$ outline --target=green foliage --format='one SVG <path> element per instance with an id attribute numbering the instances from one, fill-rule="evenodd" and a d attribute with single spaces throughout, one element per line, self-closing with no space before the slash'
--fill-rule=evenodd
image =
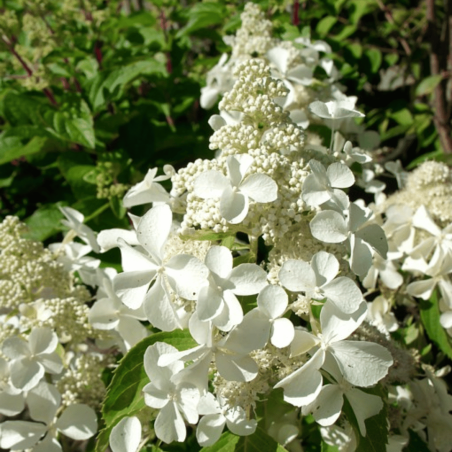
<path id="1" fill-rule="evenodd" d="M 421 301 L 421 319 L 428 336 L 440 349 L 445 355 L 452 359 L 452 345 L 449 337 L 440 323 L 440 314 L 438 304 L 438 298 L 437 291 L 434 291 L 429 301 Z"/>
<path id="2" fill-rule="evenodd" d="M 110 433 L 112 429 L 122 418 L 136 414 L 145 407 L 142 389 L 149 381 L 144 369 L 143 362 L 143 357 L 147 348 L 157 342 L 164 342 L 173 346 L 182 351 L 187 349 L 196 345 L 189 332 L 185 331 L 174 331 L 170 333 L 156 333 L 143 340 L 132 348 L 120 362 L 119 365 L 115 371 L 102 407 L 102 418 L 104 423 L 104 427 L 99 434 L 96 446 L 96 452 L 104 452 L 108 446 Z"/>
<path id="3" fill-rule="evenodd" d="M 229 432 L 224 432 L 216 443 L 211 446 L 202 448 L 201 451 L 206 452 L 284 452 L 287 450 L 280 445 L 268 435 L 265 430 L 258 425 L 255 433 L 251 435 L 242 437 L 233 434 Z"/>

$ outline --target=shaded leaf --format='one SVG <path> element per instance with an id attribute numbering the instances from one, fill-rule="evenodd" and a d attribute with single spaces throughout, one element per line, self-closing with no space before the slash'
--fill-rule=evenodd
<path id="1" fill-rule="evenodd" d="M 443 77 L 442 76 L 442 75 L 437 74 L 439 75 L 434 75 L 427 77 L 421 81 L 417 87 L 416 86 L 415 94 L 416 96 L 420 96 L 427 95 L 433 92 L 433 91 L 436 87 L 441 81 Z"/>
<path id="2" fill-rule="evenodd" d="M 440 323 L 440 315 L 438 303 L 437 291 L 435 289 L 429 301 L 421 300 L 421 319 L 428 336 L 448 357 L 452 359 L 452 344 L 446 332 Z"/>

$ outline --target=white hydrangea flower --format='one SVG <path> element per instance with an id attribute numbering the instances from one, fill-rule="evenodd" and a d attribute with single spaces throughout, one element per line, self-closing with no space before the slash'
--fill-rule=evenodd
<path id="1" fill-rule="evenodd" d="M 353 272 L 363 278 L 367 273 L 372 264 L 373 250 L 376 250 L 383 258 L 387 257 L 388 246 L 384 231 L 378 224 L 366 224 L 373 214 L 371 210 L 365 207 L 361 207 L 356 203 L 349 203 L 348 208 L 344 210 L 345 218 L 341 213 L 331 210 L 325 210 L 318 213 L 310 223 L 310 227 L 312 235 L 319 240 L 329 243 L 341 243 L 346 241 L 350 249 L 350 266 Z"/>
<path id="2" fill-rule="evenodd" d="M 380 295 L 372 302 L 368 302 L 368 308 L 366 320 L 384 334 L 389 336 L 389 333 L 397 330 L 399 326 L 396 318 L 394 314 L 391 310 L 391 305 L 387 299 Z"/>
<path id="3" fill-rule="evenodd" d="M 220 246 L 212 246 L 208 252 L 205 259 L 205 264 L 210 271 L 209 284 L 202 287 L 199 292 L 196 310 L 201 321 L 212 320 L 213 324 L 223 331 L 228 331 L 234 326 L 242 322 L 243 316 L 243 311 L 236 295 L 252 295 L 258 293 L 267 283 L 267 274 L 262 268 L 255 264 L 241 264 L 233 269 L 233 259 L 231 253 L 228 248 Z"/>
<path id="4" fill-rule="evenodd" d="M 165 175 L 156 176 L 158 168 L 149 169 L 143 180 L 128 190 L 123 199 L 123 203 L 124 207 L 128 208 L 139 205 L 155 202 L 159 203 L 161 202 L 165 203 L 169 201 L 170 195 L 158 182 L 170 179 L 174 169 L 170 165 L 166 165 L 164 168 Z"/>
<path id="5" fill-rule="evenodd" d="M 160 410 L 155 421 L 154 428 L 156 436 L 167 444 L 174 441 L 183 442 L 186 437 L 186 429 L 183 416 L 189 424 L 195 424 L 199 421 L 197 408 L 200 398 L 200 394 L 196 385 L 178 379 L 179 372 L 185 368 L 182 361 L 176 360 L 163 367 L 158 365 L 159 358 L 164 355 L 178 352 L 176 348 L 161 342 L 157 342 L 146 350 L 144 357 L 144 368 L 151 382 L 143 388 L 145 404 Z"/>
<path id="6" fill-rule="evenodd" d="M 297 330 L 291 349 L 292 356 L 304 354 L 317 347 L 317 349 L 305 364 L 276 384 L 275 388 L 283 387 L 284 391 L 284 400 L 296 406 L 303 406 L 312 403 L 321 391 L 323 378 L 319 370 L 323 365 L 327 354 L 335 360 L 344 378 L 352 385 L 363 387 L 369 387 L 376 383 L 387 374 L 389 368 L 393 363 L 391 354 L 382 346 L 374 343 L 362 341 L 344 340 L 355 331 L 365 318 L 367 307 L 366 303 L 362 302 L 360 308 L 350 316 L 343 313 L 332 303 L 327 301 L 323 307 L 320 316 L 321 333 L 313 334 L 306 331 Z"/>
<path id="7" fill-rule="evenodd" d="M 212 445 L 217 442 L 220 437 L 226 424 L 228 428 L 233 434 L 240 436 L 247 436 L 252 434 L 256 431 L 257 425 L 257 421 L 253 419 L 248 419 L 244 410 L 240 407 L 229 407 L 223 403 L 222 399 L 216 399 L 213 394 L 207 392 L 200 400 L 198 406 L 198 413 L 203 416 L 197 425 L 196 436 L 199 444 L 204 447 Z"/>
<path id="8" fill-rule="evenodd" d="M 303 199 L 310 207 L 318 206 L 335 197 L 336 191 L 335 189 L 351 187 L 355 181 L 352 171 L 344 164 L 337 162 L 330 165 L 326 171 L 321 163 L 312 159 L 309 163 L 312 173 L 303 181 L 302 192 Z"/>
<path id="9" fill-rule="evenodd" d="M 305 292 L 306 297 L 310 299 L 323 300 L 325 298 L 335 304 L 337 308 L 346 313 L 350 314 L 356 311 L 359 307 L 363 299 L 361 292 L 355 283 L 348 277 L 336 277 L 339 271 L 339 262 L 332 254 L 322 251 L 320 251 L 313 256 L 310 264 L 300 260 L 289 259 L 283 265 L 278 276 L 283 286 L 293 292 Z"/>
<path id="10" fill-rule="evenodd" d="M 0 448 L 18 450 L 30 448 L 30 452 L 62 452 L 61 446 L 56 438 L 58 432 L 74 440 L 87 440 L 97 432 L 97 416 L 93 409 L 83 404 L 74 404 L 66 407 L 62 413 L 58 413 L 61 402 L 61 395 L 55 387 L 45 382 L 41 383 L 28 392 L 27 400 L 30 416 L 36 422 L 17 420 L 7 421 L 0 424 Z"/>
<path id="11" fill-rule="evenodd" d="M 165 246 L 172 228 L 172 213 L 169 205 L 164 204 L 153 207 L 140 219 L 137 228 L 137 238 L 143 250 L 132 247 L 120 240 L 120 247 L 124 272 L 117 275 L 114 280 L 114 289 L 125 305 L 131 309 L 139 309 L 144 302 L 144 310 L 147 318 L 156 327 L 165 331 L 171 331 L 182 326 L 167 287 L 167 282 L 176 293 L 187 300 L 195 300 L 198 295 L 198 291 L 205 281 L 208 273 L 207 268 L 195 257 L 182 254 L 173 256 L 168 262 L 164 262 Z M 154 285 L 149 289 L 149 285 L 154 281 Z"/>
<path id="12" fill-rule="evenodd" d="M 99 252 L 99 246 L 98 246 L 95 234 L 87 225 L 83 224 L 84 220 L 84 215 L 78 211 L 70 207 L 59 207 L 60 210 L 66 218 L 66 220 L 61 220 L 62 224 L 66 226 L 82 239 L 86 244 L 90 246 L 93 251 L 97 253 Z"/>
<path id="13" fill-rule="evenodd" d="M 26 341 L 18 337 L 11 337 L 5 340 L 2 347 L 3 354 L 11 360 L 10 370 L 11 374 L 11 381 L 14 387 L 26 391 L 30 390 L 38 384 L 46 372 L 53 374 L 57 374 L 61 372 L 63 368 L 63 364 L 60 357 L 55 351 L 58 345 L 58 339 L 56 334 L 49 328 L 33 328 Z"/>
<path id="14" fill-rule="evenodd" d="M 194 183 L 194 194 L 200 198 L 204 199 L 215 198 L 220 198 L 220 213 L 227 221 L 233 224 L 237 224 L 243 221 L 248 213 L 250 199 L 256 202 L 265 203 L 277 200 L 277 185 L 270 177 L 263 174 L 256 173 L 245 176 L 253 161 L 253 158 L 247 154 L 228 156 L 226 161 L 228 177 L 217 171 L 212 170 L 204 172 L 197 177 Z"/>
<path id="15" fill-rule="evenodd" d="M 200 369 L 202 381 L 202 387 L 207 387 L 207 377 L 209 367 L 214 357 L 215 359 L 216 369 L 222 377 L 229 381 L 250 381 L 254 379 L 258 372 L 258 367 L 255 361 L 248 355 L 254 348 L 254 343 L 248 343 L 240 340 L 240 333 L 236 333 L 236 329 L 224 337 L 215 335 L 215 330 L 211 321 L 203 322 L 200 320 L 195 312 L 191 317 L 189 323 L 189 329 L 192 336 L 199 345 L 191 349 L 179 352 L 163 354 L 158 361 L 158 366 L 166 366 L 177 360 L 188 361 L 194 361 L 184 370 L 195 375 L 195 369 Z"/>
<path id="16" fill-rule="evenodd" d="M 347 381 L 343 377 L 337 365 L 336 361 L 332 359 L 331 355 L 327 355 L 323 366 L 334 379 L 336 383 L 333 382 L 322 387 L 320 392 L 315 401 L 303 408 L 303 415 L 312 414 L 317 423 L 324 427 L 333 425 L 339 417 L 342 411 L 343 401 L 345 396 L 355 414 L 361 436 L 366 437 L 366 431 L 365 420 L 379 413 L 383 407 L 383 402 L 379 396 L 366 393 L 354 387 Z"/>
<path id="17" fill-rule="evenodd" d="M 288 309 L 288 298 L 287 294 L 281 287 L 273 285 L 268 285 L 261 290 L 257 298 L 257 307 L 248 312 L 244 317 L 242 322 L 233 331 L 228 341 L 228 345 L 237 344 L 234 348 L 238 348 L 242 344 L 247 344 L 247 348 L 254 350 L 263 348 L 269 340 L 275 347 L 282 348 L 288 346 L 292 341 L 294 337 L 294 328 L 293 324 L 289 319 L 282 317 Z"/>

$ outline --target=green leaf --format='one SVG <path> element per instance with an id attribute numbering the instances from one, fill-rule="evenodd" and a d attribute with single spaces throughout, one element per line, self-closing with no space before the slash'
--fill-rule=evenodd
<path id="1" fill-rule="evenodd" d="M 280 445 L 271 437 L 267 433 L 259 424 L 255 433 L 248 436 L 240 437 L 228 432 L 223 433 L 218 441 L 214 445 L 200 449 L 203 452 L 285 452 L 288 450 Z"/>
<path id="2" fill-rule="evenodd" d="M 122 197 L 120 198 L 117 196 L 112 196 L 109 200 L 110 206 L 115 216 L 120 219 L 124 218 L 127 212 L 127 209 L 123 207 Z"/>
<path id="3" fill-rule="evenodd" d="M 379 70 L 382 63 L 382 56 L 381 51 L 375 48 L 371 48 L 371 49 L 366 50 L 365 54 L 369 61 L 370 65 L 371 72 L 375 74 Z"/>
<path id="4" fill-rule="evenodd" d="M 343 410 L 352 426 L 358 441 L 358 445 L 355 452 L 386 452 L 386 446 L 388 442 L 387 408 L 387 405 L 384 403 L 381 411 L 376 415 L 365 420 L 366 432 L 366 437 L 362 437 L 359 430 L 355 414 L 352 409 L 350 404 L 346 398 L 344 398 L 344 403 Z M 367 389 L 363 392 L 379 396 L 385 402 L 387 396 L 387 392 L 379 385 L 374 388 Z"/>
<path id="5" fill-rule="evenodd" d="M 438 303 L 437 291 L 435 289 L 429 301 L 421 300 L 421 319 L 428 336 L 448 357 L 452 359 L 452 344 L 446 332 L 440 323 L 440 315 Z"/>
<path id="6" fill-rule="evenodd" d="M 403 449 L 403 452 L 429 452 L 431 451 L 427 444 L 421 439 L 417 433 L 411 430 L 408 431 L 409 435 L 409 442 L 407 446 Z"/>
<path id="7" fill-rule="evenodd" d="M 328 444 L 323 441 L 322 440 L 321 451 L 322 452 L 339 452 L 339 450 L 336 446 L 332 446 Z"/>
<path id="8" fill-rule="evenodd" d="M 327 16 L 320 20 L 317 25 L 316 30 L 320 37 L 324 37 L 328 34 L 331 29 L 335 24 L 337 22 L 337 18 L 332 16 Z"/>
<path id="9" fill-rule="evenodd" d="M 95 148 L 95 138 L 92 115 L 88 106 L 84 100 L 74 96 L 68 99 L 61 107 L 59 111 L 51 110 L 46 111 L 43 118 L 47 126 L 46 130 L 58 139 L 82 145 L 91 149 Z"/>
<path id="10" fill-rule="evenodd" d="M 443 76 L 438 74 L 439 75 L 433 75 L 426 78 L 422 80 L 416 88 L 415 93 L 416 96 L 420 96 L 427 95 L 433 92 L 433 91 L 443 78 Z"/>
<path id="11" fill-rule="evenodd" d="M 63 230 L 61 223 L 61 221 L 64 217 L 58 207 L 62 203 L 50 204 L 43 205 L 38 209 L 29 217 L 24 220 L 30 230 L 25 235 L 26 238 L 38 241 L 43 241 Z"/>
<path id="12" fill-rule="evenodd" d="M 175 347 L 180 351 L 185 350 L 197 345 L 187 330 L 178 330 L 168 333 L 165 332 L 153 334 L 140 342 L 136 345 L 123 357 L 114 373 L 113 378 L 107 392 L 102 408 L 102 416 L 106 426 L 100 431 L 96 446 L 96 452 L 104 452 L 108 446 L 110 433 L 112 429 L 122 418 L 136 414 L 145 407 L 144 399 L 142 393 L 142 389 L 149 381 L 144 369 L 143 362 L 143 356 L 148 347 L 158 342 L 164 342 Z"/>
<path id="13" fill-rule="evenodd" d="M 48 139 L 45 137 L 41 137 L 37 136 L 33 138 L 25 145 L 22 144 L 22 140 L 18 137 L 11 136 L 9 137 L 3 137 L 4 133 L 0 137 L 0 165 L 10 162 L 13 160 L 40 152 L 46 144 Z"/>
<path id="14" fill-rule="evenodd" d="M 393 119 L 400 125 L 406 126 L 407 125 L 411 125 L 413 122 L 413 117 L 410 111 L 406 108 L 403 108 L 399 110 L 390 114 L 389 117 Z"/>
<path id="15" fill-rule="evenodd" d="M 188 23 L 175 35 L 177 39 L 192 33 L 197 30 L 210 26 L 223 23 L 226 13 L 226 8 L 222 3 L 216 2 L 211 2 L 207 3 L 195 3 L 195 5 L 189 9 L 188 17 L 189 17 Z"/>

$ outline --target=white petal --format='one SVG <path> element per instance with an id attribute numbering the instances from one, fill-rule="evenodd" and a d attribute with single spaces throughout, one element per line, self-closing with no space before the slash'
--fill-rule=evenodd
<path id="1" fill-rule="evenodd" d="M 119 229 L 109 229 L 107 230 L 103 230 L 98 234 L 97 239 L 98 244 L 101 248 L 101 252 L 105 252 L 118 246 L 118 238 L 120 238 L 130 245 L 138 245 L 139 243 L 137 239 L 135 231 Z"/>
<path id="2" fill-rule="evenodd" d="M 168 344 L 161 342 L 157 342 L 151 346 L 148 347 L 144 355 L 143 362 L 145 371 L 151 382 L 156 384 L 158 387 L 162 388 L 165 383 L 169 384 L 172 375 L 180 371 L 184 368 L 183 362 L 179 361 L 174 362 L 165 367 L 158 366 L 158 362 L 161 356 L 167 354 L 178 353 L 178 349 Z"/>
<path id="3" fill-rule="evenodd" d="M 127 307 L 131 309 L 137 309 L 141 307 L 145 298 L 149 285 L 155 276 L 156 272 L 142 271 L 131 271 L 118 274 L 115 278 L 113 283 L 116 294 Z"/>
<path id="4" fill-rule="evenodd" d="M 350 314 L 356 311 L 360 305 L 360 304 L 363 299 L 362 293 L 356 284 L 348 277 L 339 277 L 322 287 L 322 289 L 326 298 L 333 302 L 341 311 Z"/>
<path id="5" fill-rule="evenodd" d="M 222 413 L 217 414 L 212 414 L 204 416 L 199 422 L 197 427 L 196 434 L 197 440 L 200 446 L 204 447 L 212 445 L 217 442 L 221 435 L 223 431 L 226 420 Z"/>
<path id="6" fill-rule="evenodd" d="M 59 374 L 63 369 L 63 364 L 61 358 L 56 351 L 49 354 L 42 354 L 37 357 L 39 362 L 44 368 L 46 372 L 53 374 Z"/>
<path id="7" fill-rule="evenodd" d="M 177 402 L 178 406 L 188 423 L 192 424 L 196 424 L 198 421 L 198 415 L 197 408 L 200 398 L 200 394 L 198 389 L 192 384 L 187 382 L 183 382 L 177 386 L 178 393 Z"/>
<path id="8" fill-rule="evenodd" d="M 352 388 L 345 394 L 355 414 L 359 427 L 360 433 L 364 438 L 366 435 L 366 431 L 365 420 L 379 413 L 383 407 L 383 403 L 380 397 L 370 394 L 368 394 L 356 388 Z"/>
<path id="9" fill-rule="evenodd" d="M 388 245 L 385 233 L 381 227 L 375 224 L 371 224 L 363 228 L 356 232 L 356 236 L 359 237 L 366 242 L 373 248 L 386 260 L 388 249 Z"/>
<path id="10" fill-rule="evenodd" d="M 410 283 L 406 288 L 407 293 L 413 296 L 427 300 L 431 297 L 433 291 L 436 285 L 436 281 L 433 277 L 425 280 L 417 281 Z"/>
<path id="11" fill-rule="evenodd" d="M 220 130 L 223 126 L 227 125 L 227 124 L 224 118 L 221 115 L 213 114 L 208 121 L 208 123 L 213 130 L 216 131 Z"/>
<path id="12" fill-rule="evenodd" d="M 16 420 L 18 421 L 7 421 L 0 424 L 0 448 L 5 449 L 21 450 L 24 449 L 32 448 L 47 431 L 47 427 L 41 423 Z"/>
<path id="13" fill-rule="evenodd" d="M 316 400 L 311 404 L 310 408 L 315 419 L 321 426 L 328 426 L 334 424 L 339 417 L 341 413 L 343 402 L 343 394 L 339 386 L 333 384 L 331 385 L 327 385 L 323 387 Z"/>
<path id="14" fill-rule="evenodd" d="M 160 409 L 164 407 L 168 404 L 170 400 L 167 388 L 163 389 L 159 388 L 152 382 L 144 386 L 143 390 L 144 396 L 144 400 L 146 405 L 155 409 Z"/>
<path id="15" fill-rule="evenodd" d="M 266 55 L 270 63 L 272 63 L 280 72 L 283 76 L 286 73 L 289 56 L 289 51 L 281 47 L 274 47 L 268 51 Z"/>
<path id="16" fill-rule="evenodd" d="M 262 174 L 251 174 L 241 183 L 239 188 L 240 192 L 244 194 L 255 201 L 260 203 L 264 203 L 271 202 L 276 200 L 278 195 L 278 188 L 276 183 L 273 179 L 266 175 Z"/>
<path id="17" fill-rule="evenodd" d="M 272 324 L 271 338 L 271 342 L 275 347 L 279 348 L 283 348 L 291 344 L 294 338 L 295 331 L 292 323 L 289 319 L 285 318 L 280 318 L 275 320 Z"/>
<path id="18" fill-rule="evenodd" d="M 330 345 L 330 350 L 337 362 L 345 379 L 353 385 L 364 387 L 368 387 L 374 384 L 387 375 L 389 367 L 393 364 L 392 354 L 382 346 L 378 344 L 368 342 L 350 341 L 341 341 Z"/>
<path id="19" fill-rule="evenodd" d="M 430 215 L 426 208 L 423 205 L 418 208 L 413 216 L 412 220 L 413 224 L 416 228 L 424 229 L 431 234 L 438 237 L 442 234 L 440 229 L 433 220 Z"/>
<path id="20" fill-rule="evenodd" d="M 229 277 L 229 281 L 235 286 L 231 290 L 234 294 L 246 296 L 258 293 L 261 289 L 267 285 L 267 273 L 259 266 L 255 264 L 241 264 L 233 269 Z"/>
<path id="21" fill-rule="evenodd" d="M 67 407 L 62 414 L 55 425 L 58 430 L 66 436 L 75 440 L 85 440 L 95 435 L 97 431 L 97 418 L 96 414 L 92 408 L 83 404 L 74 404 Z"/>
<path id="22" fill-rule="evenodd" d="M 367 312 L 367 305 L 364 301 L 360 304 L 359 309 L 352 314 L 344 314 L 336 305 L 328 301 L 324 305 L 320 314 L 320 318 L 322 329 L 322 335 L 323 339 L 326 343 L 330 343 L 343 340 L 352 334 L 364 320 Z"/>
<path id="23" fill-rule="evenodd" d="M 120 248 L 121 256 L 121 261 L 122 267 L 124 272 L 134 272 L 155 271 L 158 267 L 157 263 L 158 261 L 154 261 L 154 258 L 150 258 L 128 244 L 121 238 L 119 238 L 117 243 Z"/>
<path id="24" fill-rule="evenodd" d="M 22 357 L 28 357 L 31 353 L 28 344 L 25 340 L 19 338 L 19 337 L 14 336 L 5 339 L 2 346 L 2 351 L 4 355 L 13 360 Z"/>
<path id="25" fill-rule="evenodd" d="M 151 333 L 137 320 L 132 318 L 122 317 L 119 322 L 116 329 L 123 340 L 125 344 L 127 351 Z"/>
<path id="26" fill-rule="evenodd" d="M 257 298 L 257 302 L 259 309 L 266 313 L 269 318 L 274 319 L 282 316 L 285 312 L 288 305 L 288 296 L 286 292 L 279 286 L 272 285 L 268 285 L 262 289 Z"/>
<path id="27" fill-rule="evenodd" d="M 52 353 L 56 348 L 58 344 L 58 338 L 56 334 L 49 328 L 33 328 L 28 338 L 31 351 L 33 355 L 37 355 L 43 353 Z"/>
<path id="28" fill-rule="evenodd" d="M 208 274 L 208 269 L 200 260 L 195 257 L 188 255 L 181 254 L 172 257 L 166 266 L 166 274 L 170 285 L 175 292 L 182 297 L 188 300 L 196 300 L 198 296 L 199 288 L 206 282 Z"/>
<path id="29" fill-rule="evenodd" d="M 170 232 L 172 224 L 172 213 L 170 207 L 165 204 L 157 205 L 150 209 L 140 220 L 137 229 L 137 238 L 140 243 L 154 258 L 163 259 L 164 247 Z"/>
<path id="30" fill-rule="evenodd" d="M 202 396 L 198 404 L 198 412 L 200 415 L 221 414 L 222 410 L 218 401 L 212 393 L 208 392 Z"/>
<path id="31" fill-rule="evenodd" d="M 257 425 L 257 421 L 254 419 L 248 419 L 244 410 L 240 407 L 234 407 L 225 414 L 227 425 L 229 429 L 233 434 L 241 436 L 247 436 L 252 434 L 256 431 Z"/>
<path id="32" fill-rule="evenodd" d="M 329 191 L 327 186 L 320 183 L 318 179 L 311 173 L 304 181 L 302 187 L 302 197 L 305 202 L 310 206 L 318 206 L 322 204 L 331 199 L 331 192 Z"/>
<path id="33" fill-rule="evenodd" d="M 305 86 L 308 86 L 312 84 L 313 76 L 313 72 L 311 68 L 305 65 L 299 65 L 294 68 L 289 70 L 287 73 L 287 78 L 292 81 Z"/>
<path id="34" fill-rule="evenodd" d="M 50 434 L 49 433 L 46 437 L 33 448 L 33 452 L 62 452 L 63 450 L 60 443 L 59 443 L 57 439 Z"/>
<path id="35" fill-rule="evenodd" d="M 155 433 L 157 437 L 166 443 L 170 443 L 174 441 L 183 442 L 186 437 L 186 427 L 183 419 L 174 402 L 170 402 L 163 408 L 161 410 L 158 415 L 154 424 Z"/>
<path id="36" fill-rule="evenodd" d="M 326 104 L 320 101 L 316 101 L 309 104 L 309 110 L 314 114 L 322 118 L 327 118 L 325 119 L 331 118 L 331 115 L 328 108 Z"/>
<path id="37" fill-rule="evenodd" d="M 110 435 L 110 447 L 113 452 L 137 452 L 141 439 L 141 435 L 142 429 L 140 421 L 137 417 L 125 417 L 116 425 L 113 428 Z"/>
<path id="38" fill-rule="evenodd" d="M 337 212 L 330 210 L 318 212 L 310 223 L 311 234 L 317 239 L 327 243 L 340 243 L 347 239 L 348 233 L 347 225 L 342 215 Z"/>
<path id="39" fill-rule="evenodd" d="M 231 181 L 233 187 L 238 187 L 240 184 L 253 161 L 253 158 L 248 154 L 240 154 L 236 155 L 232 155 L 227 157 L 227 168 L 229 177 Z"/>
<path id="40" fill-rule="evenodd" d="M 280 271 L 278 277 L 282 285 L 293 292 L 309 291 L 316 287 L 317 285 L 316 277 L 311 265 L 306 262 L 300 260 L 288 259 L 283 265 Z"/>
<path id="41" fill-rule="evenodd" d="M 355 178 L 352 171 L 345 165 L 341 163 L 337 162 L 332 164 L 328 167 L 327 172 L 328 178 L 332 187 L 339 188 L 347 188 L 352 186 L 355 182 Z"/>
<path id="42" fill-rule="evenodd" d="M 162 330 L 163 331 L 172 331 L 177 328 L 181 328 L 180 322 L 176 310 L 167 293 L 162 286 L 161 278 L 159 276 L 147 294 L 144 301 L 144 310 L 148 320 L 153 326 Z"/>
<path id="43" fill-rule="evenodd" d="M 27 391 L 36 386 L 44 375 L 45 371 L 42 365 L 35 361 L 27 358 L 24 358 L 13 361 L 11 365 L 11 382 L 15 387 L 24 391 Z"/>
<path id="44" fill-rule="evenodd" d="M 200 106 L 204 109 L 208 109 L 212 108 L 215 104 L 219 96 L 219 92 L 217 88 L 207 86 L 202 88 L 201 87 Z"/>
<path id="45" fill-rule="evenodd" d="M 33 420 L 42 422 L 48 425 L 53 422 L 54 419 L 61 402 L 61 396 L 56 387 L 45 382 L 41 382 L 34 388 L 27 393 L 27 402 L 31 417 Z"/>
<path id="46" fill-rule="evenodd" d="M 240 354 L 246 354 L 254 350 L 260 349 L 264 347 L 268 341 L 270 333 L 271 327 L 270 319 L 261 311 L 258 309 L 253 309 L 246 314 L 241 322 L 229 335 L 225 343 L 225 345 L 228 349 Z"/>
<path id="47" fill-rule="evenodd" d="M 205 264 L 209 269 L 211 271 L 222 278 L 227 278 L 229 275 L 233 267 L 233 260 L 232 255 L 229 249 L 223 246 L 212 246 L 209 250 L 206 256 L 205 260 Z"/>
<path id="48" fill-rule="evenodd" d="M 232 327 L 241 323 L 243 318 L 243 310 L 241 305 L 236 296 L 231 292 L 231 291 L 227 290 L 223 292 L 223 299 L 225 303 L 223 310 L 220 315 L 213 319 L 215 326 L 223 331 L 230 331 Z"/>
<path id="49" fill-rule="evenodd" d="M 443 313 L 442 313 L 440 317 L 440 323 L 443 327 L 447 329 L 452 327 L 452 311 L 447 311 Z"/>
<path id="50" fill-rule="evenodd" d="M 221 197 L 220 202 L 220 213 L 226 220 L 232 224 L 237 224 L 244 220 L 248 212 L 249 204 L 248 197 L 240 193 L 233 191 L 231 187 L 227 187 L 224 191 Z"/>
<path id="51" fill-rule="evenodd" d="M 291 351 L 290 356 L 292 357 L 304 354 L 310 351 L 315 346 L 319 345 L 320 341 L 318 337 L 307 331 L 296 329 L 294 332 L 294 338 L 291 344 Z"/>
<path id="52" fill-rule="evenodd" d="M 220 313 L 224 303 L 222 293 L 217 288 L 210 285 L 204 285 L 199 292 L 197 304 L 196 311 L 200 320 L 206 322 L 204 321 L 210 320 L 215 317 Z"/>
<path id="53" fill-rule="evenodd" d="M 11 417 L 16 415 L 23 411 L 25 404 L 24 397 L 22 393 L 18 394 L 12 394 L 5 392 L 0 392 L 0 414 Z"/>
<path id="54" fill-rule="evenodd" d="M 91 308 L 89 312 L 88 317 L 89 322 L 94 328 L 99 329 L 105 330 L 114 329 L 119 322 L 119 313 L 116 305 L 111 299 L 107 298 L 103 298 L 95 302 Z"/>
<path id="55" fill-rule="evenodd" d="M 252 380 L 258 375 L 258 367 L 254 360 L 248 356 L 239 357 L 216 352 L 216 360 L 217 368 L 221 376 L 229 381 L 236 381 L 243 382 Z"/>
<path id="56" fill-rule="evenodd" d="M 366 275 L 370 268 L 372 264 L 372 252 L 370 246 L 360 238 L 353 234 L 350 237 L 350 246 L 351 250 L 350 263 L 350 268 L 354 273 L 362 278 Z"/>
<path id="57" fill-rule="evenodd" d="M 274 388 L 282 387 L 284 390 L 284 400 L 289 403 L 295 406 L 300 407 L 308 404 L 315 400 L 322 387 L 322 376 L 319 369 L 323 363 L 325 354 L 323 350 L 319 349 L 311 358 L 310 360 L 297 370 L 276 384 Z"/>
<path id="58" fill-rule="evenodd" d="M 314 255 L 311 261 L 311 265 L 316 277 L 317 285 L 322 286 L 326 283 L 330 282 L 336 276 L 339 271 L 339 262 L 333 254 L 324 251 L 320 251 Z"/>
<path id="59" fill-rule="evenodd" d="M 230 182 L 226 176 L 218 171 L 210 170 L 200 174 L 195 180 L 193 188 L 194 188 L 194 194 L 198 197 L 202 199 L 217 198 L 221 197 L 225 189 L 231 186 Z"/>

